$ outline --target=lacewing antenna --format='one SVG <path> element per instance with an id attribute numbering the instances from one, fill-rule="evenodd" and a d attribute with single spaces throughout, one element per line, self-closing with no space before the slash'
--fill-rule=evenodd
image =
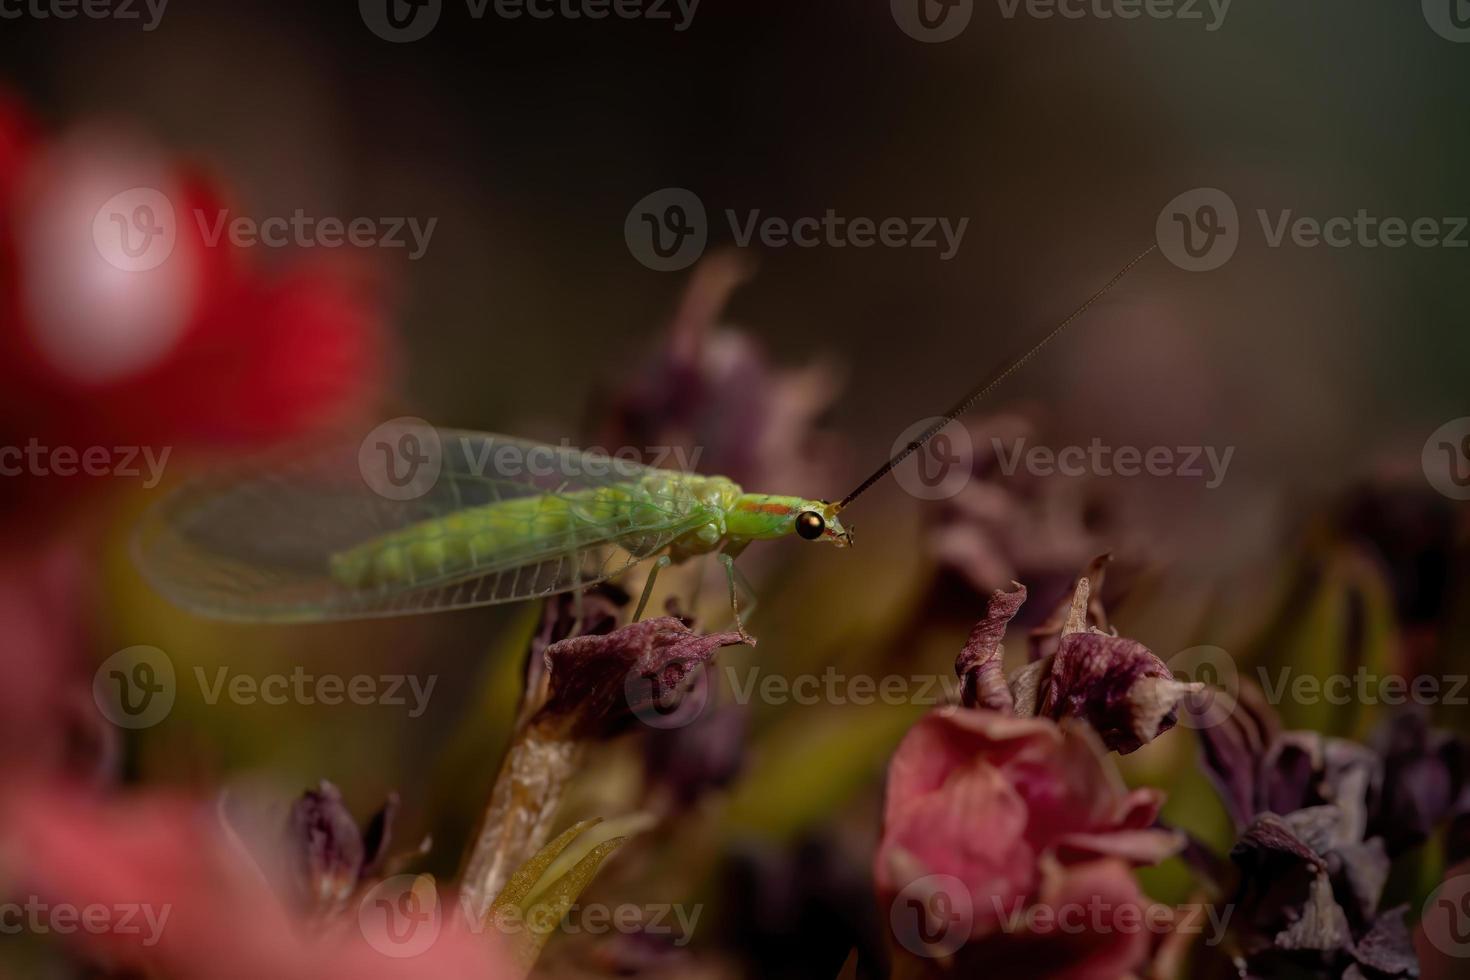
<path id="1" fill-rule="evenodd" d="M 997 374 L 963 396 L 959 402 L 940 419 L 911 441 L 832 508 L 833 513 L 840 512 L 909 456 L 918 450 L 947 426 L 1023 366 L 1107 293 L 1139 263 L 1158 248 L 1156 243 L 1137 255 L 1105 284 L 1021 356 L 1012 361 Z"/>

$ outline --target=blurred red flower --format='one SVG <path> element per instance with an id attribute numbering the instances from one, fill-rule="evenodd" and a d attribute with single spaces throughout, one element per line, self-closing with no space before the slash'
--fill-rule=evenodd
<path id="1" fill-rule="evenodd" d="M 105 778 L 109 774 L 116 734 L 97 711 L 84 678 L 88 671 L 83 658 L 85 609 L 88 586 L 84 551 L 72 541 L 62 541 L 30 554 L 8 556 L 0 564 L 0 620 L 7 624 L 7 636 L 1 661 L 7 680 L 0 688 L 0 761 L 11 781 L 35 774 L 61 772 L 86 778 Z"/>
<path id="2" fill-rule="evenodd" d="M 966 935 L 948 935 L 950 948 L 926 948 L 938 933 L 923 928 L 897 939 L 921 958 L 954 955 L 962 962 L 1025 968 L 1029 975 L 1114 980 L 1146 957 L 1151 937 L 1139 924 L 1153 905 L 1138 890 L 1130 868 L 1172 856 L 1183 843 L 1176 834 L 1153 827 L 1163 795 L 1152 789 L 1125 790 L 1094 735 L 1085 725 L 1014 717 L 983 709 L 950 708 L 931 712 L 912 729 L 897 749 L 889 770 L 882 837 L 875 860 L 875 883 L 897 929 L 903 902 L 916 898 L 927 906 L 934 890 L 944 891 L 942 906 L 947 922 L 969 926 Z M 968 922 L 954 917 L 956 909 L 968 909 Z"/>
<path id="3" fill-rule="evenodd" d="M 374 930 L 371 907 L 361 917 L 351 914 L 338 930 L 308 935 L 303 924 L 291 921 L 243 849 L 232 845 L 208 811 L 180 797 L 148 796 L 105 802 L 67 791 L 34 790 L 11 798 L 0 817 L 7 879 L 28 888 L 39 925 L 73 939 L 92 957 L 104 963 L 167 977 L 287 980 L 336 976 L 380 980 L 425 976 L 487 980 L 516 976 L 500 953 L 496 934 L 475 935 L 458 925 L 458 917 L 441 903 L 437 915 L 418 919 L 415 928 L 432 929 L 407 957 L 387 944 L 393 940 Z"/>
<path id="4" fill-rule="evenodd" d="M 156 452 L 265 443 L 345 420 L 368 405 L 384 379 L 385 351 L 380 311 L 363 278 L 341 264 L 292 267 L 268 277 L 247 260 L 247 250 L 219 232 L 226 196 L 210 180 L 139 136 L 120 128 L 83 127 L 61 138 L 43 139 L 15 101 L 0 94 L 0 420 L 8 511 L 24 510 L 33 525 L 36 507 L 96 480 L 102 455 L 88 473 L 76 459 L 90 449 L 151 446 Z M 15 451 L 39 445 L 41 465 Z"/>

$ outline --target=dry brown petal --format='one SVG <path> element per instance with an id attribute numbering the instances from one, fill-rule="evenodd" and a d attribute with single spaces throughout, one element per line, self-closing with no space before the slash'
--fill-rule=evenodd
<path id="1" fill-rule="evenodd" d="M 1176 682 L 1162 661 L 1138 641 L 1091 632 L 1076 632 L 1063 635 L 1046 684 L 1038 713 L 1051 718 L 1076 717 L 1088 720 L 1109 748 L 1124 755 L 1135 750 L 1174 726 L 1179 703 L 1189 694 L 1202 689 L 1202 684 Z"/>
<path id="2" fill-rule="evenodd" d="M 669 712 L 682 697 L 686 685 L 719 648 L 746 642 L 738 632 L 699 634 L 674 617 L 661 617 L 629 625 L 606 635 L 584 635 L 561 640 L 547 649 L 545 655 L 549 671 L 549 692 L 545 705 L 533 716 L 531 724 L 545 734 L 577 739 L 613 736 L 624 729 L 643 711 Z M 630 683 L 630 679 L 645 679 L 645 684 Z"/>
<path id="3" fill-rule="evenodd" d="M 955 670 L 961 681 L 961 701 L 965 707 L 980 707 L 1009 712 L 1014 711 L 1014 701 L 1004 675 L 1002 640 L 1007 627 L 1027 598 L 1027 590 L 1019 583 L 1014 582 L 1012 591 L 997 590 L 992 594 L 983 619 L 973 628 L 965 645 L 956 661 Z"/>
<path id="4" fill-rule="evenodd" d="M 293 881 L 307 910 L 312 913 L 331 914 L 341 907 L 356 888 L 364 862 L 364 843 L 356 822 L 346 807 L 337 786 L 323 780 L 318 789 L 304 793 L 291 808 L 287 836 L 287 851 Z"/>

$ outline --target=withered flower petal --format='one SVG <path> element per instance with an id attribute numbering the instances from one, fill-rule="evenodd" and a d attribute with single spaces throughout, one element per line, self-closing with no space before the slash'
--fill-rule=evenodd
<path id="1" fill-rule="evenodd" d="M 1127 791 L 1097 734 L 1080 720 L 1021 719 L 988 709 L 956 707 L 928 713 L 902 740 L 889 767 L 882 835 L 874 860 L 874 881 L 881 902 L 892 903 L 927 875 L 950 875 L 968 888 L 974 909 L 967 944 L 957 954 L 953 976 L 981 975 L 981 971 L 1031 976 L 1066 976 L 1102 980 L 1122 976 L 1141 961 L 1147 944 L 1141 932 L 1104 923 L 1079 929 L 1013 929 L 1014 917 L 1035 909 L 1045 917 L 1060 908 L 1103 906 L 1112 910 L 1145 905 L 1130 867 L 1153 863 L 1180 852 L 1184 836 L 1152 826 L 1163 797 L 1154 790 Z"/>
<path id="2" fill-rule="evenodd" d="M 1334 898 L 1329 879 L 1323 874 L 1319 874 L 1312 879 L 1308 900 L 1294 910 L 1286 928 L 1274 938 L 1277 949 L 1329 952 L 1349 947 L 1352 941 L 1345 914 Z"/>
<path id="3" fill-rule="evenodd" d="M 1244 953 L 1241 975 L 1268 977 L 1285 970 L 1308 977 L 1352 977 L 1375 980 L 1418 976 L 1418 964 L 1400 910 L 1379 910 L 1395 854 L 1419 841 L 1458 809 L 1466 747 L 1456 737 L 1430 731 L 1422 716 L 1394 717 L 1375 736 L 1373 748 L 1307 731 L 1284 732 L 1256 686 L 1243 683 L 1233 712 L 1219 726 L 1201 730 L 1206 763 L 1237 825 L 1250 821 L 1230 856 L 1241 872 L 1235 900 L 1240 912 L 1231 928 Z"/>
<path id="4" fill-rule="evenodd" d="M 1284 855 L 1296 860 L 1325 870 L 1325 866 L 1314 849 L 1298 834 L 1298 828 L 1308 829 L 1311 824 L 1304 822 L 1291 823 L 1286 816 L 1269 813 L 1264 813 L 1256 819 L 1233 847 L 1231 857 L 1242 863 L 1271 855 Z"/>
<path id="5" fill-rule="evenodd" d="M 1094 632 L 1078 632 L 1062 636 L 1038 712 L 1049 718 L 1078 717 L 1089 721 L 1109 748 L 1123 754 L 1130 753 L 1175 726 L 1178 706 L 1185 696 L 1200 689 L 1200 685 L 1175 680 L 1165 664 L 1138 641 Z"/>
<path id="6" fill-rule="evenodd" d="M 1243 830 L 1257 813 L 1269 808 L 1259 802 L 1260 769 L 1262 761 L 1280 734 L 1280 720 L 1258 688 L 1248 682 L 1241 685 L 1219 724 L 1202 726 L 1198 730 L 1206 770 L 1232 819 L 1237 832 Z M 1214 697 L 1229 698 L 1227 694 L 1216 692 Z"/>
<path id="7" fill-rule="evenodd" d="M 676 447 L 693 455 L 677 461 L 680 465 L 725 475 L 746 486 L 823 486 L 834 482 L 842 444 L 836 435 L 820 426 L 821 417 L 841 389 L 837 372 L 820 362 L 796 370 L 777 366 L 749 334 L 719 325 L 730 295 L 753 273 L 753 265 L 742 251 L 729 249 L 714 251 L 695 267 L 666 337 L 652 357 L 616 391 L 599 399 L 591 415 L 601 422 L 589 435 L 598 445 L 628 447 Z"/>
<path id="8" fill-rule="evenodd" d="M 340 792 L 332 783 L 323 780 L 317 790 L 305 792 L 291 808 L 287 833 L 288 856 L 293 882 L 309 911 L 330 913 L 345 903 L 356 887 L 364 862 L 364 843 L 357 824 L 343 802 Z"/>
<path id="9" fill-rule="evenodd" d="M 1316 732 L 1294 731 L 1280 734 L 1262 759 L 1260 806 L 1268 811 L 1285 814 L 1322 804 L 1332 804 L 1339 808 L 1342 824 L 1337 843 L 1362 841 L 1367 830 L 1369 801 L 1381 781 L 1381 764 L 1375 753 L 1349 740 L 1323 736 Z"/>
<path id="10" fill-rule="evenodd" d="M 1094 602 L 1088 577 L 1078 578 L 1071 599 L 1056 627 L 1059 638 L 1056 652 L 1032 662 L 1005 678 L 1001 642 L 1006 630 L 1028 597 L 1025 587 L 1013 582 L 1013 590 L 992 592 L 985 616 L 975 625 L 954 666 L 961 681 L 961 700 L 964 707 L 985 708 L 1020 717 L 1076 718 L 1089 722 L 1109 749 L 1126 755 L 1174 726 L 1179 706 L 1187 696 L 1202 690 L 1204 685 L 1177 681 L 1159 658 L 1137 641 L 1102 632 L 1088 625 L 1090 619 L 1104 620 L 1105 612 Z M 1088 570 L 1101 569 L 1104 559 L 1097 559 Z"/>
<path id="11" fill-rule="evenodd" d="M 1127 558 L 1118 569 L 1126 581 L 1145 557 L 1158 549 L 1115 492 L 1108 490 L 1103 481 L 1038 477 L 1008 465 L 1007 454 L 1037 440 L 1038 427 L 1029 409 L 979 418 L 966 427 L 971 448 L 970 478 L 958 494 L 924 511 L 928 526 L 924 542 L 939 571 L 930 603 L 930 615 L 947 621 L 973 605 L 976 596 L 984 596 L 1014 580 L 1027 585 L 1032 604 L 1020 613 L 1017 625 L 1028 628 L 1042 624 L 1058 600 L 1065 600 L 1077 571 L 1098 554 L 1116 545 Z"/>
<path id="12" fill-rule="evenodd" d="M 1059 602 L 1047 620 L 1029 631 L 1030 660 L 1038 660 L 1056 650 L 1056 643 L 1065 633 L 1087 631 L 1090 626 L 1103 633 L 1110 633 L 1106 611 L 1101 598 L 1101 591 L 1112 556 L 1109 552 L 1094 557 L 1080 578 L 1074 585 L 1072 594 Z"/>
<path id="13" fill-rule="evenodd" d="M 1375 838 L 1364 842 L 1339 845 L 1327 854 L 1330 872 L 1336 890 L 1345 903 L 1345 909 L 1355 924 L 1360 925 L 1373 921 L 1378 912 L 1378 905 L 1388 878 L 1391 866 L 1381 839 Z"/>
<path id="14" fill-rule="evenodd" d="M 1440 824 L 1470 808 L 1470 743 L 1456 734 L 1431 729 L 1425 716 L 1418 712 L 1403 712 L 1388 719 L 1375 733 L 1371 743 L 1383 758 L 1383 779 L 1370 822 L 1370 832 L 1383 836 L 1391 855 L 1397 855 L 1424 843 Z"/>
<path id="15" fill-rule="evenodd" d="M 1013 591 L 998 590 L 992 593 L 983 619 L 973 628 L 963 649 L 956 660 L 956 671 L 961 681 L 961 701 L 964 706 L 986 708 L 1010 712 L 1014 710 L 1014 700 L 1005 678 L 1001 644 L 1008 624 L 1026 600 L 1027 590 L 1018 583 L 1012 583 Z"/>
<path id="16" fill-rule="evenodd" d="M 630 597 L 622 588 L 610 583 L 602 583 L 586 590 L 579 599 L 571 593 L 555 595 L 544 602 L 538 626 L 530 641 L 526 665 L 525 687 L 518 714 L 517 727 L 521 727 L 545 702 L 549 680 L 549 666 L 545 654 L 552 645 L 573 635 L 606 635 L 618 627 Z"/>
<path id="17" fill-rule="evenodd" d="M 1315 751 L 1318 736 L 1310 731 L 1283 735 L 1268 751 L 1266 758 L 1261 761 L 1260 784 L 1260 808 L 1273 813 L 1287 814 L 1306 806 L 1314 800 L 1314 788 L 1320 768 L 1320 759 Z"/>
<path id="18" fill-rule="evenodd" d="M 579 635 L 556 642 L 544 652 L 549 671 L 549 697 L 531 721 L 540 730 L 572 738 L 608 737 L 625 729 L 642 711 L 666 712 L 676 707 L 693 675 L 722 647 L 746 642 L 738 632 L 699 634 L 674 617 L 661 617 L 635 623 L 605 635 Z M 647 684 L 629 684 L 630 677 L 647 679 Z"/>
<path id="19" fill-rule="evenodd" d="M 1269 976 L 1285 962 L 1282 958 L 1311 954 L 1306 960 L 1292 959 L 1297 968 L 1311 967 L 1304 976 L 1334 977 L 1356 975 L 1375 978 L 1417 975 L 1413 952 L 1402 923 L 1402 909 L 1380 914 L 1377 905 L 1389 874 L 1389 862 L 1381 840 L 1344 841 L 1344 831 L 1353 831 L 1356 818 L 1335 805 L 1320 805 L 1283 815 L 1263 813 L 1252 823 L 1230 854 L 1242 872 L 1234 903 L 1241 910 L 1233 929 L 1246 952 L 1252 975 Z"/>
<path id="20" fill-rule="evenodd" d="M 1419 963 L 1405 919 L 1408 906 L 1400 906 L 1379 916 L 1371 929 L 1357 944 L 1353 955 L 1359 964 L 1376 973 L 1389 977 L 1414 977 L 1419 975 Z"/>

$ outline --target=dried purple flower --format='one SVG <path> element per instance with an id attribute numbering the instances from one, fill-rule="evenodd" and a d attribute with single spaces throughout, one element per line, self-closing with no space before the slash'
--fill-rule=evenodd
<path id="1" fill-rule="evenodd" d="M 1260 786 L 1261 780 L 1260 766 L 1269 749 L 1279 738 L 1281 727 L 1279 719 L 1256 686 L 1242 682 L 1228 713 L 1224 713 L 1221 724 L 1201 728 L 1201 747 L 1206 772 L 1211 778 L 1237 831 L 1242 830 L 1258 812 L 1267 809 Z"/>
<path id="2" fill-rule="evenodd" d="M 1383 837 L 1392 856 L 1421 845 L 1447 819 L 1470 813 L 1470 745 L 1459 735 L 1431 729 L 1423 713 L 1403 712 L 1385 721 L 1370 742 L 1383 759 L 1382 785 L 1370 818 L 1370 832 Z"/>
<path id="3" fill-rule="evenodd" d="M 1026 587 L 1013 582 L 1014 590 L 993 592 L 984 616 L 973 628 L 956 662 L 956 671 L 961 681 L 961 701 L 965 707 L 980 707 L 1014 713 L 1014 699 L 1007 684 L 1004 672 L 1002 641 L 1007 626 L 1027 599 Z"/>
<path id="4" fill-rule="evenodd" d="M 940 567 L 937 605 L 947 614 L 955 600 L 970 604 L 975 594 L 986 595 L 1014 581 L 1024 583 L 1036 606 L 1022 616 L 1023 625 L 1033 625 L 1070 593 L 1077 570 L 1093 556 L 1113 546 L 1124 546 L 1130 556 L 1143 552 L 1146 543 L 1123 523 L 1116 499 L 1106 493 L 1098 480 L 1040 478 L 1004 459 L 1006 445 L 1016 453 L 1036 434 L 1037 424 L 1025 413 L 1008 413 L 979 419 L 967 427 L 971 449 L 971 476 L 957 495 L 926 511 L 928 551 Z"/>
<path id="5" fill-rule="evenodd" d="M 574 635 L 605 635 L 617 629 L 630 599 L 624 590 L 610 583 L 602 583 L 585 591 L 579 600 L 573 594 L 560 594 L 545 601 L 538 627 L 530 642 L 526 663 L 526 678 L 517 721 L 517 728 L 524 727 L 531 715 L 545 703 L 548 695 L 549 667 L 545 654 L 552 645 Z"/>
<path id="6" fill-rule="evenodd" d="M 359 828 L 334 784 L 323 779 L 318 789 L 305 792 L 291 808 L 286 829 L 286 856 L 289 881 L 299 901 L 311 915 L 333 916 L 344 908 L 362 881 L 379 869 L 390 837 L 391 825 L 398 808 L 398 797 L 392 793 L 363 830 Z"/>
<path id="7" fill-rule="evenodd" d="M 578 634 L 554 642 L 543 651 L 540 677 L 529 681 L 518 730 L 503 762 L 463 876 L 465 906 L 471 918 L 482 918 L 513 872 L 545 843 L 566 783 L 576 771 L 587 741 L 613 736 L 627 729 L 635 719 L 677 710 L 689 684 L 720 647 L 745 642 L 738 632 L 701 635 L 673 616 L 634 623 L 604 634 Z"/>
<path id="8" fill-rule="evenodd" d="M 1201 684 L 1176 681 L 1162 660 L 1137 641 L 1093 632 L 1064 634 L 1054 658 L 1048 683 L 1044 687 L 1039 713 L 1049 718 L 1078 717 L 1086 719 L 1102 737 L 1107 747 L 1122 754 L 1131 753 L 1175 725 L 1178 705 L 1187 695 L 1201 689 Z"/>
<path id="9" fill-rule="evenodd" d="M 577 636 L 563 640 L 548 648 L 545 655 L 549 673 L 549 693 L 545 704 L 532 716 L 531 725 L 548 733 L 574 738 L 607 737 L 623 731 L 641 714 L 652 711 L 666 713 L 677 707 L 688 683 L 719 648 L 746 642 L 739 632 L 699 634 L 674 617 L 662 617 L 633 624 L 606 635 Z M 647 680 L 647 684 L 629 684 L 630 678 Z"/>
<path id="10" fill-rule="evenodd" d="M 592 436 L 603 446 L 676 447 L 688 451 L 676 464 L 723 474 L 747 486 L 823 486 L 833 484 L 840 444 L 835 436 L 818 430 L 815 423 L 836 397 L 839 385 L 834 371 L 820 363 L 793 371 L 774 368 L 763 350 L 745 333 L 716 326 L 732 292 L 752 275 L 752 266 L 743 254 L 727 250 L 714 252 L 696 267 L 664 343 L 640 374 L 594 413 L 606 422 Z"/>
<path id="11" fill-rule="evenodd" d="M 1324 804 L 1283 815 L 1264 813 L 1252 823 L 1230 854 L 1242 872 L 1233 903 L 1240 910 L 1232 926 L 1253 976 L 1270 976 L 1289 962 L 1307 970 L 1305 975 L 1324 978 L 1357 975 L 1367 978 L 1410 977 L 1418 975 L 1417 961 L 1403 918 L 1403 907 L 1380 913 L 1377 905 L 1390 868 L 1380 840 L 1356 841 L 1351 819 L 1338 807 Z"/>
<path id="12" fill-rule="evenodd" d="M 1033 662 L 1006 678 L 1003 672 L 1001 641 L 1007 626 L 1026 600 L 1026 588 L 1015 582 L 1013 591 L 993 593 L 984 618 L 976 625 L 955 664 L 965 707 L 985 707 L 1023 717 L 1046 717 L 1056 721 L 1068 717 L 1083 718 L 1097 731 L 1108 748 L 1123 754 L 1134 751 L 1175 725 L 1179 702 L 1202 686 L 1175 680 L 1163 662 L 1139 642 L 1116 636 L 1086 625 L 1091 602 L 1089 579 L 1080 577 L 1060 632 L 1056 653 Z"/>
<path id="13" fill-rule="evenodd" d="M 1336 804 L 1350 821 L 1357 839 L 1381 838 L 1390 859 L 1423 843 L 1438 826 L 1470 809 L 1470 744 L 1455 734 L 1430 729 L 1423 715 L 1407 711 L 1385 720 L 1367 746 L 1310 732 L 1282 732 L 1279 720 L 1254 684 L 1242 683 L 1233 709 L 1220 725 L 1201 729 L 1206 767 L 1239 830 L 1262 811 L 1282 814 L 1318 804 Z"/>
<path id="14" fill-rule="evenodd" d="M 1243 682 L 1233 709 L 1221 725 L 1201 730 L 1206 765 L 1242 835 L 1231 855 L 1241 872 L 1235 897 L 1244 913 L 1235 925 L 1252 976 L 1270 976 L 1288 961 L 1315 977 L 1358 977 L 1367 980 L 1418 976 L 1418 965 L 1401 909 L 1379 910 L 1393 857 L 1420 843 L 1446 820 L 1463 811 L 1466 746 L 1459 738 L 1429 729 L 1422 715 L 1406 714 L 1387 720 L 1370 747 L 1312 732 L 1285 732 L 1256 686 Z M 1446 848 L 1457 853 L 1453 829 Z"/>

